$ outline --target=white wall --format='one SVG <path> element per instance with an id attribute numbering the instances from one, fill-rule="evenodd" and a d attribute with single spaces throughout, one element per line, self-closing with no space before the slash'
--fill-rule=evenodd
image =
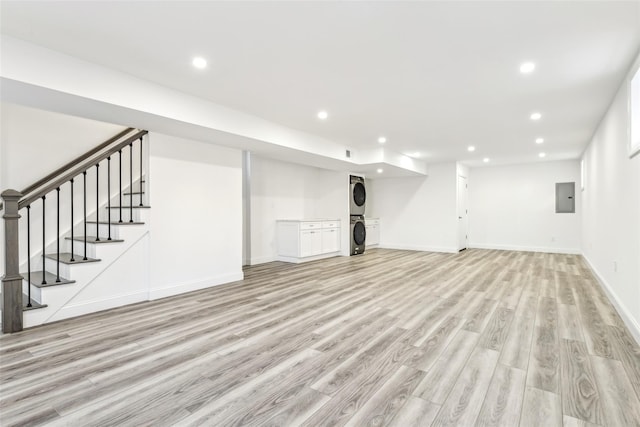
<path id="1" fill-rule="evenodd" d="M 242 279 L 242 152 L 209 144 L 152 133 L 150 137 L 151 224 L 150 233 L 150 297 L 155 298 Z"/>
<path id="2" fill-rule="evenodd" d="M 0 170 L 2 189 L 12 188 L 20 191 L 76 157 L 86 152 L 125 129 L 126 127 L 12 104 L 3 103 L 1 111 L 2 133 L 2 161 Z"/>
<path id="3" fill-rule="evenodd" d="M 252 155 L 250 176 L 251 208 L 251 264 L 258 264 L 275 260 L 277 255 L 276 238 L 276 219 L 301 219 L 322 218 L 341 219 L 342 245 L 343 253 L 347 250 L 344 237 L 348 226 L 348 198 L 349 186 L 347 173 L 332 171 L 275 160 Z"/>
<path id="4" fill-rule="evenodd" d="M 407 178 L 377 178 L 368 182 L 368 193 L 372 193 L 371 204 L 367 206 L 367 216 L 380 217 L 380 247 L 415 250 L 457 252 L 456 172 L 458 166 L 454 163 L 430 165 L 427 177 Z"/>
<path id="5" fill-rule="evenodd" d="M 546 162 L 508 166 L 474 168 L 470 170 L 469 187 L 469 242 L 471 247 L 484 248 L 569 253 L 580 253 L 580 237 L 581 211 L 579 187 L 580 183 L 580 174 L 579 161 L 568 161 Z M 576 214 L 555 214 L 555 182 L 576 182 Z"/>
<path id="6" fill-rule="evenodd" d="M 628 155 L 628 133 L 629 120 L 627 109 L 629 95 L 628 88 L 628 80 L 626 78 L 599 126 L 583 156 L 585 169 L 585 188 L 582 194 L 584 215 L 582 230 L 583 254 L 604 285 L 630 329 L 634 332 L 636 338 L 640 343 L 640 154 L 630 159 Z M 635 62 L 633 70 L 640 65 L 640 56 Z"/>
<path id="7" fill-rule="evenodd" d="M 125 127 L 2 102 L 0 119 L 2 126 L 0 145 L 0 190 L 13 189 L 20 191 L 82 154 L 122 131 Z M 41 223 L 42 201 L 36 201 L 31 208 L 32 255 L 35 261 L 34 268 L 39 268 L 41 264 L 37 255 L 42 249 L 40 236 L 42 232 Z M 70 230 L 70 184 L 61 185 L 60 202 L 61 234 Z M 95 215 L 95 167 L 88 171 L 88 184 L 87 195 L 89 216 Z M 20 224 L 20 254 L 21 264 L 26 265 L 26 210 L 22 208 Z M 50 251 L 57 235 L 55 220 L 52 215 L 47 221 L 45 239 Z M 77 180 L 74 193 L 75 217 L 76 224 L 80 222 L 81 199 L 82 193 L 81 180 Z M 101 204 L 106 201 L 106 168 L 101 168 Z M 55 209 L 56 199 L 55 191 L 47 196 L 47 211 L 51 212 Z M 4 274 L 4 245 L 0 245 L 0 272 Z M 138 175 L 138 162 L 134 166 L 134 178 Z M 0 239 L 4 240 L 4 225 L 0 229 Z M 115 190 L 115 174 L 112 178 L 112 190 Z M 129 161 L 126 149 L 123 161 Z"/>

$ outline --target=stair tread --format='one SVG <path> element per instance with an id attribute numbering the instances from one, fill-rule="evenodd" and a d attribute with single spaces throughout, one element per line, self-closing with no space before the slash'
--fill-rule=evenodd
<path id="1" fill-rule="evenodd" d="M 100 237 L 100 240 L 96 240 L 98 236 L 93 236 L 87 235 L 86 237 L 87 243 L 98 244 L 116 243 L 120 242 L 124 242 L 124 240 L 120 239 L 116 239 L 112 238 L 110 241 L 107 237 Z M 73 239 L 75 241 L 79 241 L 84 242 L 84 236 L 74 236 Z M 71 237 L 67 237 L 64 239 L 68 240 L 72 240 Z"/>
<path id="2" fill-rule="evenodd" d="M 41 270 L 37 271 L 31 271 L 31 284 L 37 287 L 47 287 L 59 285 L 75 283 L 75 280 L 71 280 L 60 277 L 60 282 L 56 282 L 56 275 L 47 271 L 44 272 L 46 284 L 42 284 L 42 273 L 44 273 Z M 27 280 L 28 276 L 28 272 L 19 273 L 23 276 L 24 280 Z"/>
<path id="3" fill-rule="evenodd" d="M 72 254 L 66 252 L 64 253 L 60 253 L 60 262 L 62 263 L 71 265 L 76 264 L 96 262 L 100 262 L 100 259 L 89 258 L 86 260 L 83 259 L 85 255 L 73 254 L 74 261 L 71 261 Z M 51 253 L 49 254 L 45 254 L 45 257 L 50 259 L 57 260 L 57 253 Z"/>
<path id="4" fill-rule="evenodd" d="M 115 221 L 111 221 L 111 225 L 143 225 L 146 223 L 137 221 L 131 222 L 125 221 L 121 222 Z M 107 221 L 98 221 L 98 224 L 102 224 L 106 225 L 110 223 Z M 96 221 L 87 221 L 88 224 L 96 224 Z"/>
<path id="5" fill-rule="evenodd" d="M 25 301 L 23 307 L 23 311 L 28 311 L 47 307 L 47 304 L 41 304 L 32 299 L 31 300 L 31 307 L 27 307 L 26 301 L 28 300 L 28 296 L 25 294 L 23 294 L 23 301 Z"/>
<path id="6" fill-rule="evenodd" d="M 123 205 L 122 208 L 125 209 L 130 209 L 131 207 L 134 209 L 147 209 L 151 207 L 152 206 L 146 206 L 132 205 L 134 206 L 127 205 Z M 112 209 L 118 209 L 122 206 L 111 206 L 110 208 Z M 108 208 L 110 207 L 105 207 L 106 209 L 110 209 Z"/>

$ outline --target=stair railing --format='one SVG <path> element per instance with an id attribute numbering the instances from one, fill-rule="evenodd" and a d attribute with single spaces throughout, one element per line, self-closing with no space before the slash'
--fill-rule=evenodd
<path id="1" fill-rule="evenodd" d="M 5 241 L 5 274 L 2 278 L 2 330 L 5 334 L 23 330 L 23 310 L 32 308 L 33 304 L 31 297 L 31 257 L 32 251 L 31 238 L 31 208 L 33 203 L 42 200 L 42 284 L 47 285 L 47 277 L 45 269 L 46 256 L 46 214 L 45 207 L 47 198 L 55 190 L 56 222 L 56 272 L 54 281 L 60 284 L 60 188 L 66 184 L 70 184 L 71 248 L 70 262 L 77 262 L 74 255 L 74 179 L 82 175 L 83 195 L 83 226 L 84 230 L 83 249 L 83 260 L 87 261 L 87 171 L 95 166 L 96 192 L 96 236 L 99 240 L 100 217 L 99 213 L 100 197 L 99 175 L 100 163 L 106 160 L 107 166 L 107 208 L 108 212 L 107 227 L 107 240 L 111 240 L 111 156 L 118 152 L 119 172 L 119 189 L 120 211 L 119 222 L 122 222 L 122 181 L 122 151 L 129 147 L 129 222 L 133 222 L 133 201 L 134 197 L 133 178 L 133 169 L 134 143 L 139 141 L 140 165 L 139 175 L 140 189 L 140 206 L 142 206 L 143 180 L 143 137 L 149 133 L 145 130 L 128 128 L 44 177 L 20 192 L 15 190 L 6 190 L 0 194 L 4 203 L 0 203 L 0 210 L 4 209 Z M 23 277 L 20 272 L 19 211 L 26 208 L 27 286 L 26 305 L 23 294 Z"/>

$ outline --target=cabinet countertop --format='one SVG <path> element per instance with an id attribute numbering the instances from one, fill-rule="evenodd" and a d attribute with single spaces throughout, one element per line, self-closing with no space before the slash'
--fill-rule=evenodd
<path id="1" fill-rule="evenodd" d="M 275 221 L 280 222 L 317 222 L 336 221 L 340 221 L 340 219 L 334 218 L 313 218 L 311 219 L 279 219 Z"/>

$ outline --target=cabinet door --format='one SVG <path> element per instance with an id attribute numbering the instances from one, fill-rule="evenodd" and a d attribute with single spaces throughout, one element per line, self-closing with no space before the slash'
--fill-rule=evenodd
<path id="1" fill-rule="evenodd" d="M 367 236 L 366 237 L 366 244 L 369 245 L 375 245 L 379 244 L 379 226 L 377 225 L 370 225 L 366 227 Z"/>
<path id="2" fill-rule="evenodd" d="M 300 232 L 300 256 L 305 257 L 317 255 L 322 253 L 322 235 L 320 230 L 305 230 Z"/>
<path id="3" fill-rule="evenodd" d="M 322 252 L 327 253 L 336 252 L 340 250 L 340 237 L 339 228 L 333 228 L 331 229 L 324 229 L 322 233 Z"/>

